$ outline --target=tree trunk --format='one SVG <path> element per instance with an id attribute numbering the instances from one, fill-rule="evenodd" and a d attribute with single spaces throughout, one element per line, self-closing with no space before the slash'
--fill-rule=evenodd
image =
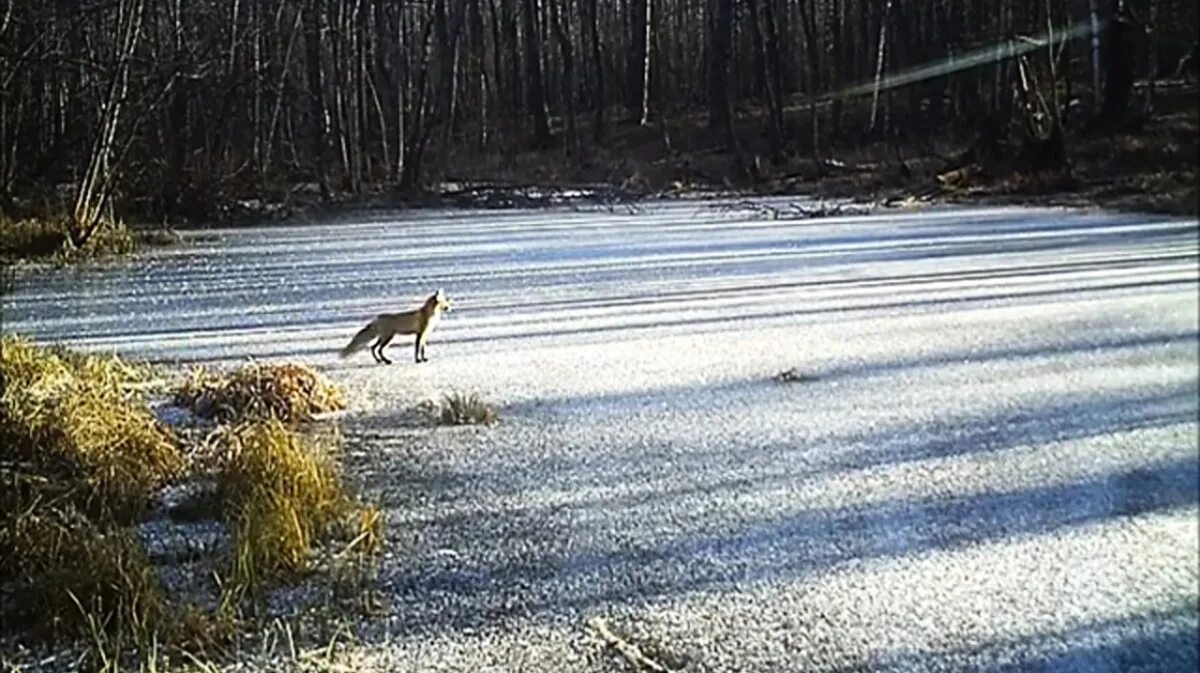
<path id="1" fill-rule="evenodd" d="M 486 53 L 484 35 L 484 23 L 480 0 L 469 0 L 468 11 L 470 42 L 470 47 L 472 55 L 472 67 L 476 70 L 475 74 L 478 78 L 478 101 L 479 105 L 478 118 L 479 129 L 477 145 L 477 151 L 482 152 L 486 150 L 488 143 L 489 90 L 486 63 Z"/>
<path id="2" fill-rule="evenodd" d="M 646 63 L 648 56 L 648 47 L 649 31 L 648 22 L 651 0 L 630 0 L 627 6 L 630 19 L 630 48 L 627 56 L 626 69 L 626 87 L 624 99 L 626 107 L 630 115 L 641 115 L 645 105 Z"/>
<path id="3" fill-rule="evenodd" d="M 873 133 L 877 129 L 878 105 L 885 59 L 887 30 L 892 4 L 892 0 L 887 0 L 880 26 L 875 71 L 870 120 L 870 129 Z"/>
<path id="4" fill-rule="evenodd" d="M 663 45 L 664 40 L 662 26 L 661 4 L 654 15 L 659 23 L 651 28 L 654 39 L 653 49 L 658 65 L 658 72 L 653 78 L 660 135 L 664 145 L 664 154 L 668 156 L 672 155 L 673 149 L 669 128 L 665 78 L 662 74 L 668 71 L 666 57 Z M 650 80 L 650 75 L 648 71 L 646 79 Z M 660 0 L 648 0 L 653 3 Z"/>
<path id="5" fill-rule="evenodd" d="M 430 16 L 426 20 L 419 43 L 421 47 L 422 59 L 417 74 L 414 93 L 416 98 L 411 107 L 412 112 L 409 116 L 408 131 L 405 143 L 407 147 L 399 185 L 400 191 L 410 191 L 420 186 L 425 149 L 432 131 L 433 125 L 427 122 L 428 112 L 428 99 L 430 59 L 430 50 L 428 46 L 433 27 L 434 17 Z"/>
<path id="6" fill-rule="evenodd" d="M 143 12 L 143 0 L 120 0 L 117 6 L 117 42 L 114 49 L 113 72 L 107 87 L 100 123 L 93 144 L 87 169 L 77 191 L 70 234 L 71 244 L 77 248 L 82 248 L 103 224 L 102 213 L 108 205 L 115 179 L 116 166 L 112 163 L 117 134 L 125 99 L 128 93 L 131 63 L 139 42 Z"/>
<path id="7" fill-rule="evenodd" d="M 708 99 L 708 125 L 710 130 L 727 143 L 733 154 L 735 172 L 740 176 L 751 176 L 751 171 L 737 139 L 729 90 L 729 70 L 732 39 L 733 11 L 733 0 L 710 0 L 709 76 Z"/>
<path id="8" fill-rule="evenodd" d="M 537 3 L 533 0 L 523 0 L 522 27 L 524 34 L 524 47 L 526 79 L 529 112 L 533 123 L 535 145 L 540 148 L 547 148 L 553 145 L 554 140 L 549 128 L 545 91 L 542 71 L 540 49 L 540 38 L 536 28 L 536 13 Z"/>
<path id="9" fill-rule="evenodd" d="M 1132 95 L 1133 71 L 1131 48 L 1129 37 L 1132 30 L 1130 19 L 1125 0 L 1111 0 L 1111 8 L 1107 25 L 1107 41 L 1104 51 L 1104 92 L 1101 119 L 1102 123 L 1115 128 L 1124 124 L 1128 119 Z"/>
<path id="10" fill-rule="evenodd" d="M 653 11 L 656 0 L 642 0 L 645 6 L 643 51 L 644 55 L 642 66 L 640 105 L 640 125 L 645 126 L 649 124 L 651 74 L 652 42 L 654 38 L 656 17 Z"/>
<path id="11" fill-rule="evenodd" d="M 728 85 L 728 75 L 732 36 L 733 0 L 710 0 L 708 62 L 709 79 L 708 88 L 708 125 L 710 130 L 722 137 L 725 142 L 733 142 L 732 110 Z"/>
<path id="12" fill-rule="evenodd" d="M 810 117 L 812 137 L 812 152 L 814 159 L 821 156 L 820 142 L 818 96 L 820 65 L 818 48 L 816 38 L 817 33 L 815 23 L 814 12 L 805 0 L 801 0 L 799 4 L 802 26 L 804 30 L 808 65 L 806 72 L 807 86 L 810 105 Z"/>
<path id="13" fill-rule="evenodd" d="M 574 52 L 569 34 L 560 12 L 557 0 L 550 0 L 551 19 L 559 46 L 563 63 L 563 76 L 565 83 L 563 89 L 563 94 L 567 132 L 567 148 L 568 154 L 577 152 L 579 144 L 576 125 L 576 113 L 575 98 L 577 85 L 576 81 Z"/>
<path id="14" fill-rule="evenodd" d="M 443 124 L 440 157 L 443 168 L 451 150 L 455 121 L 457 102 L 457 85 L 459 66 L 459 38 L 461 34 L 461 14 L 456 14 L 452 19 L 447 10 L 446 0 L 437 0 L 434 6 L 434 29 L 436 46 L 434 64 L 438 77 L 433 118 Z"/>
<path id="15" fill-rule="evenodd" d="M 1090 38 L 1091 48 L 1091 67 L 1094 108 L 1099 111 L 1103 103 L 1101 48 L 1101 26 L 1097 4 L 1097 0 L 1088 0 L 1089 15 L 1091 32 Z"/>
<path id="16" fill-rule="evenodd" d="M 1149 38 L 1147 42 L 1147 75 L 1148 83 L 1146 95 L 1145 109 L 1152 114 L 1154 107 L 1158 69 L 1158 34 L 1159 0 L 1148 0 L 1150 6 L 1149 13 Z"/>
<path id="17" fill-rule="evenodd" d="M 594 142 L 599 145 L 603 143 L 605 132 L 605 108 L 607 100 L 605 85 L 605 70 L 599 31 L 598 0 L 586 0 L 591 45 L 595 71 L 595 114 L 593 132 Z"/>
<path id="18" fill-rule="evenodd" d="M 771 157 L 774 161 L 783 155 L 784 149 L 782 122 L 782 108 L 779 95 L 777 69 L 768 52 L 771 47 L 768 43 L 771 39 L 769 31 L 764 31 L 762 14 L 769 14 L 771 0 L 765 0 L 764 12 L 760 12 L 759 6 L 760 0 L 746 0 L 749 12 L 759 62 L 764 71 L 761 75 L 766 89 L 768 106 L 768 118 L 767 129 L 771 147 Z"/>
<path id="19" fill-rule="evenodd" d="M 321 64 L 321 26 L 318 11 L 320 0 L 310 0 L 304 9 L 305 25 L 306 69 L 308 90 L 314 179 L 319 186 L 322 199 L 328 201 L 331 197 L 327 182 L 327 140 L 328 121 L 324 99 L 324 88 Z"/>
<path id="20" fill-rule="evenodd" d="M 846 58 L 844 41 L 845 11 L 845 4 L 840 0 L 832 0 L 830 11 L 830 22 L 832 26 L 832 42 L 831 51 L 833 59 L 832 68 L 833 79 L 832 86 L 836 88 L 841 87 L 846 78 L 845 73 Z M 841 136 L 843 109 L 843 97 L 835 93 L 831 108 L 830 130 L 831 142 L 836 144 Z"/>

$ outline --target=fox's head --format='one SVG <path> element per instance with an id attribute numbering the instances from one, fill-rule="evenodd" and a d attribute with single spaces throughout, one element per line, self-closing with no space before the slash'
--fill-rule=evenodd
<path id="1" fill-rule="evenodd" d="M 426 305 L 436 312 L 448 312 L 453 308 L 450 300 L 445 294 L 443 289 L 439 288 L 436 293 L 427 300 Z"/>

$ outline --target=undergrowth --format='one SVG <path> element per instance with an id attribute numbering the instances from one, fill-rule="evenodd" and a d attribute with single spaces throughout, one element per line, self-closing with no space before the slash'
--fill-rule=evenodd
<path id="1" fill-rule="evenodd" d="M 0 217 L 0 260 L 37 260 L 58 263 L 128 254 L 135 250 L 138 240 L 134 232 L 121 221 L 104 222 L 81 248 L 74 246 L 71 241 L 69 220 L 64 216 L 24 217 L 18 218 Z"/>
<path id="2" fill-rule="evenodd" d="M 200 386 L 217 418 L 234 420 L 209 432 L 203 446 L 190 444 L 155 417 L 142 393 L 155 372 L 114 357 L 83 354 L 56 347 L 40 347 L 14 335 L 2 337 L 0 359 L 0 631 L 22 638 L 72 639 L 86 644 L 98 669 L 115 670 L 132 654 L 144 658 L 159 648 L 194 656 L 216 657 L 236 644 L 244 605 L 270 587 L 306 576 L 325 558 L 332 582 L 342 584 L 355 577 L 361 588 L 383 541 L 380 511 L 350 496 L 340 476 L 338 433 L 306 430 L 299 422 L 323 411 L 344 407 L 342 392 L 308 368 L 288 365 L 248 368 L 225 379 L 220 386 Z M 209 566 L 219 594 L 216 607 L 202 607 L 169 589 L 136 526 L 156 514 L 165 485 L 188 485 L 198 479 L 216 480 L 216 502 L 195 512 L 196 518 L 219 517 L 232 542 Z M 195 459 L 203 447 L 213 452 L 209 463 Z"/>
<path id="3" fill-rule="evenodd" d="M 20 600 L 5 601 L 9 608 L 0 610 L 0 624 L 25 623 L 47 632 L 84 634 L 100 623 L 109 631 L 133 635 L 144 632 L 162 610 L 162 598 L 155 573 L 127 527 L 147 511 L 157 490 L 183 473 L 185 462 L 174 434 L 155 419 L 130 385 L 140 380 L 142 371 L 114 357 L 83 356 L 37 347 L 22 339 L 5 335 L 0 342 L 0 555 L 0 579 Z"/>

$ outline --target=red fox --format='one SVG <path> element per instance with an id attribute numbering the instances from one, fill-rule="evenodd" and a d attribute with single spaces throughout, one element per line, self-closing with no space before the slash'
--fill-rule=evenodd
<path id="1" fill-rule="evenodd" d="M 355 335 L 346 347 L 341 350 L 340 355 L 344 358 L 364 348 L 373 337 L 377 340 L 371 345 L 371 353 L 377 363 L 393 364 L 384 354 L 384 349 L 397 334 L 403 335 L 416 334 L 414 358 L 417 363 L 426 362 L 425 347 L 428 336 L 437 323 L 442 313 L 451 310 L 451 303 L 440 287 L 437 292 L 429 297 L 420 308 L 408 312 L 392 314 L 381 314 Z"/>

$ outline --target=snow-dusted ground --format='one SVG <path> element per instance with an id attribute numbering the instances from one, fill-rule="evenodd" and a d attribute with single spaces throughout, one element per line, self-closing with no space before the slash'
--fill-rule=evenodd
<path id="1" fill-rule="evenodd" d="M 665 663 L 688 671 L 1023 670 L 1064 671 L 1197 670 L 1200 463 L 1198 440 L 1198 233 L 1196 221 L 1058 210 L 958 209 L 780 222 L 687 202 L 646 205 L 639 211 L 425 212 L 363 217 L 334 225 L 205 232 L 203 241 L 119 270 L 56 272 L 28 279 L 4 301 L 4 330 L 165 361 L 228 363 L 246 358 L 311 361 L 347 387 L 355 411 L 346 424 L 354 478 L 388 507 L 391 548 L 382 570 L 388 614 L 358 626 L 359 643 L 342 664 L 380 670 L 616 671 L 621 666 L 587 635 L 586 619 L 600 615 Z M 366 353 L 341 362 L 333 354 L 373 313 L 409 308 L 440 285 L 458 302 L 431 339 L 428 364 L 413 365 L 407 342 L 392 348 L 392 367 L 375 365 Z M 415 427 L 410 407 L 451 390 L 476 391 L 499 406 L 504 422 L 490 429 Z M 792 367 L 809 379 L 784 385 L 772 377 Z"/>

